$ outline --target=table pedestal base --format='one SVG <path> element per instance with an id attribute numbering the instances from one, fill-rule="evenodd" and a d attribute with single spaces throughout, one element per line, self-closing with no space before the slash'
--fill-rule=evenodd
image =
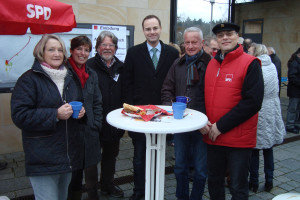
<path id="1" fill-rule="evenodd" d="M 164 198 L 164 190 L 165 170 L 165 158 L 166 138 L 166 134 L 154 134 L 146 133 L 146 163 L 145 186 L 145 200 L 163 200 Z"/>

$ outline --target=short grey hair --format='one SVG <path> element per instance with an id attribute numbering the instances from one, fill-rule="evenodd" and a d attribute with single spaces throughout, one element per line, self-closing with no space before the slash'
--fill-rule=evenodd
<path id="1" fill-rule="evenodd" d="M 216 40 L 217 42 L 216 37 L 212 36 L 208 36 L 204 39 L 204 43 L 206 46 L 210 46 L 211 41 L 215 40 L 215 42 Z"/>
<path id="2" fill-rule="evenodd" d="M 272 47 L 268 47 L 268 49 L 271 53 L 276 54 L 275 49 Z"/>
<path id="3" fill-rule="evenodd" d="M 64 59 L 63 57 L 63 64 L 65 64 L 67 60 L 67 56 L 68 57 L 64 41 L 58 36 L 53 34 L 46 34 L 44 35 L 43 35 L 39 42 L 36 45 L 33 52 L 33 56 L 41 63 L 42 62 L 44 62 L 44 54 L 46 43 L 47 43 L 49 39 L 54 39 L 58 41 L 61 45 L 63 50 Z"/>
<path id="4" fill-rule="evenodd" d="M 260 44 L 252 43 L 250 47 L 254 46 L 254 56 L 256 57 L 264 54 L 268 54 L 268 51 L 266 46 L 262 44 Z"/>
<path id="5" fill-rule="evenodd" d="M 118 47 L 117 45 L 118 43 L 118 39 L 115 35 L 115 34 L 109 31 L 102 31 L 97 38 L 96 43 L 96 44 L 95 48 L 97 52 L 97 49 L 102 42 L 105 38 L 106 37 L 110 37 L 112 40 L 114 45 L 115 45 L 117 51 Z"/>
<path id="6" fill-rule="evenodd" d="M 198 32 L 199 34 L 200 39 L 203 40 L 203 33 L 201 29 L 197 27 L 188 27 L 190 28 L 186 28 L 184 31 L 184 34 L 182 35 L 185 35 L 185 33 L 190 32 Z"/>

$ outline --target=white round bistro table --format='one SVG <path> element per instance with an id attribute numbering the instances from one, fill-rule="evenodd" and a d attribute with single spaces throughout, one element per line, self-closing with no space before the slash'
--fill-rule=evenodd
<path id="1" fill-rule="evenodd" d="M 160 200 L 164 199 L 164 190 L 165 168 L 165 158 L 166 138 L 166 134 L 172 134 L 193 131 L 201 128 L 206 125 L 208 120 L 206 116 L 202 113 L 195 110 L 190 109 L 186 109 L 185 114 L 188 114 L 182 119 L 174 119 L 173 116 L 159 116 L 158 120 L 146 122 L 140 119 L 136 119 L 125 115 L 121 113 L 122 108 L 110 112 L 107 116 L 107 122 L 111 125 L 117 128 L 125 130 L 130 131 L 141 133 L 145 133 L 146 137 L 146 160 L 145 183 L 145 200 Z M 172 111 L 172 106 L 159 106 L 161 105 L 157 106 L 168 111 Z"/>

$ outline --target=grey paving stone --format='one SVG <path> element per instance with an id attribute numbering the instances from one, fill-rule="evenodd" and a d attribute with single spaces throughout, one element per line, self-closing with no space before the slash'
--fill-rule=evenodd
<path id="1" fill-rule="evenodd" d="M 257 193 L 256 196 L 262 199 L 266 200 L 270 200 L 275 196 L 273 194 L 265 192 L 259 192 L 261 193 Z"/>
<path id="2" fill-rule="evenodd" d="M 6 180 L 13 179 L 14 178 L 14 174 L 13 173 L 10 173 L 6 174 L 0 174 L 0 180 Z"/>
<path id="3" fill-rule="evenodd" d="M 287 168 L 291 170 L 295 170 L 300 169 L 300 161 L 294 160 L 296 159 L 289 158 L 278 162 L 277 164 L 280 166 Z"/>
<path id="4" fill-rule="evenodd" d="M 165 187 L 165 193 L 170 194 L 175 194 L 176 192 L 176 188 L 174 187 Z"/>
<path id="5" fill-rule="evenodd" d="M 33 189 L 32 188 L 29 188 L 25 189 L 19 190 L 15 192 L 17 197 L 24 196 L 32 195 L 33 193 Z"/>
<path id="6" fill-rule="evenodd" d="M 121 160 L 131 158 L 133 157 L 133 149 L 132 148 L 130 149 L 125 149 L 119 152 L 118 159 L 119 160 Z"/>
<path id="7" fill-rule="evenodd" d="M 269 192 L 275 196 L 279 195 L 280 194 L 287 193 L 288 191 L 278 187 L 275 187 Z"/>
<path id="8" fill-rule="evenodd" d="M 127 170 L 118 171 L 116 172 L 115 177 L 121 177 L 131 175 L 133 175 L 133 173 L 131 169 Z"/>
<path id="9" fill-rule="evenodd" d="M 133 165 L 131 160 L 125 159 L 127 160 L 118 160 L 116 164 L 116 171 L 126 170 L 134 168 L 133 167 Z"/>
<path id="10" fill-rule="evenodd" d="M 13 172 L 16 178 L 17 177 L 24 177 L 25 175 L 25 171 L 24 167 L 15 167 L 13 170 Z"/>

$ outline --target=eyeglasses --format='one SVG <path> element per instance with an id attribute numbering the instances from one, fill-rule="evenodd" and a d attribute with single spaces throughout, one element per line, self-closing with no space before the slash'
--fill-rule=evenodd
<path id="1" fill-rule="evenodd" d="M 101 47 L 107 48 L 106 47 L 112 48 L 115 47 L 115 44 L 108 44 L 103 43 L 102 42 Z"/>

